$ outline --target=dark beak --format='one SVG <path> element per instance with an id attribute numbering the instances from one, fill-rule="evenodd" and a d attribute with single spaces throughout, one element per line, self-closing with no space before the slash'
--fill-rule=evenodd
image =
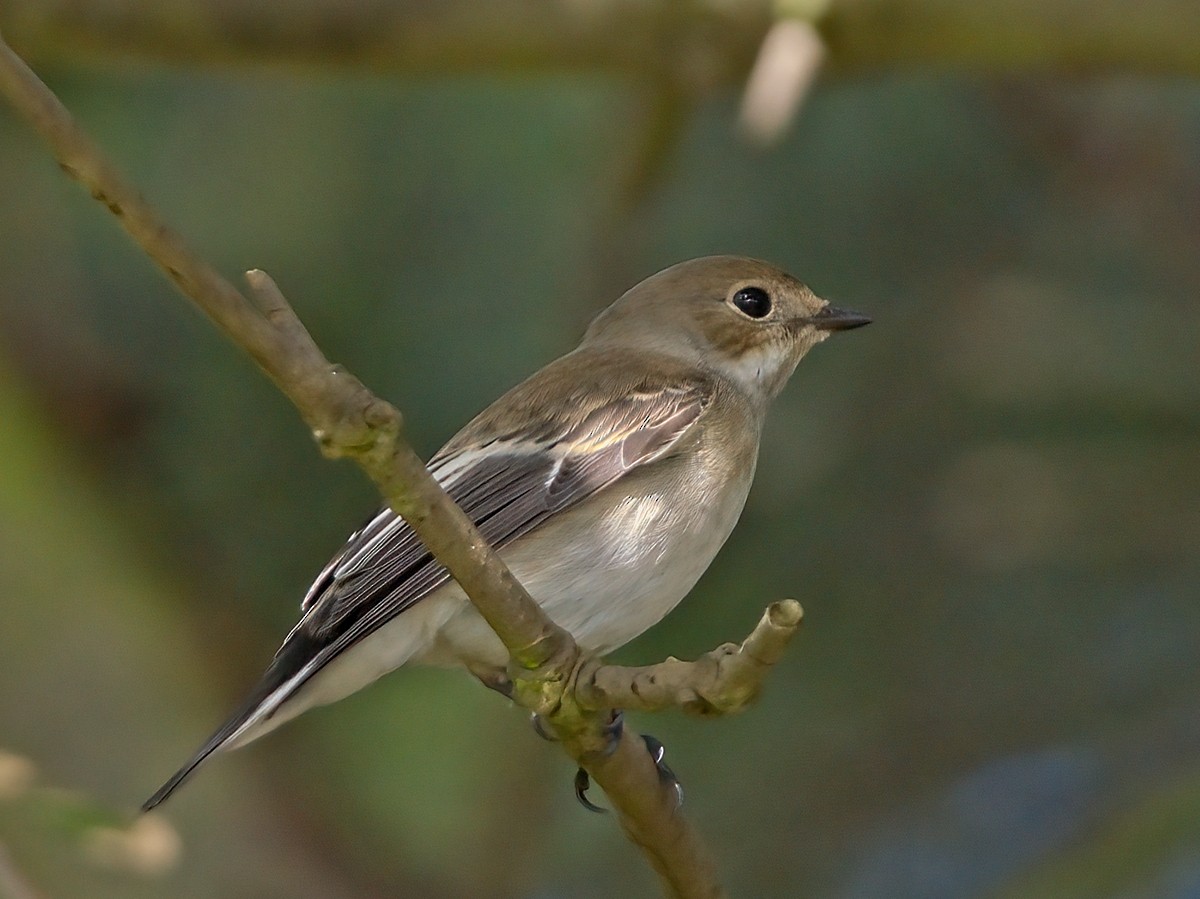
<path id="1" fill-rule="evenodd" d="M 827 304 L 822 310 L 807 319 L 808 323 L 818 330 L 835 331 L 847 330 L 864 326 L 871 323 L 872 319 L 860 313 L 834 307 Z"/>

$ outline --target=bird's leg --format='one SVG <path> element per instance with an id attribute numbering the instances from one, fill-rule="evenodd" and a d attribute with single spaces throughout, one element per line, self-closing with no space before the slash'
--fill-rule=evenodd
<path id="1" fill-rule="evenodd" d="M 676 793 L 677 804 L 681 806 L 683 801 L 682 786 L 673 771 L 665 762 L 665 749 L 662 743 L 653 736 L 643 734 L 642 739 L 655 765 L 660 781 L 672 787 Z M 504 670 L 471 666 L 471 673 L 485 686 L 509 699 L 513 699 L 513 682 Z M 606 740 L 605 746 L 600 753 L 603 758 L 615 752 L 622 736 L 625 718 L 621 710 L 613 710 L 609 721 L 604 725 L 602 733 Z M 602 813 L 606 810 L 591 802 L 587 795 L 590 785 L 590 778 L 585 769 L 579 767 L 574 778 L 574 788 L 577 801 L 591 812 Z M 552 733 L 537 713 L 531 713 L 531 725 L 537 735 L 548 741 L 557 742 L 558 738 Z"/>
<path id="2" fill-rule="evenodd" d="M 513 699 L 513 682 L 504 669 L 500 669 L 483 666 L 474 666 L 468 665 L 468 670 L 475 677 L 487 688 L 499 693 L 509 699 Z"/>
<path id="3" fill-rule="evenodd" d="M 623 729 L 623 712 L 619 710 L 613 710 L 609 721 L 604 725 L 603 733 L 606 738 L 606 744 L 600 755 L 605 758 L 614 752 L 619 744 Z M 606 810 L 592 803 L 587 796 L 587 792 L 590 787 L 590 778 L 586 770 L 580 766 L 577 770 L 574 780 L 574 787 L 576 798 L 583 807 L 592 812 L 603 814 Z"/>
<path id="4" fill-rule="evenodd" d="M 485 666 L 474 666 L 468 665 L 471 674 L 487 688 L 499 693 L 510 700 L 514 699 L 514 686 L 511 678 L 504 669 L 498 669 Z M 531 713 L 531 725 L 539 737 L 551 742 L 558 742 L 558 738 L 549 730 L 540 716 L 536 713 Z"/>
<path id="5" fill-rule="evenodd" d="M 660 781 L 674 789 L 678 806 L 682 806 L 683 800 L 682 785 L 670 767 L 665 764 L 665 746 L 653 736 L 643 734 L 642 739 L 655 765 Z M 574 787 L 577 800 L 589 811 L 601 813 L 605 810 L 591 802 L 586 795 L 590 785 L 590 779 L 587 771 L 580 766 L 574 778 Z M 614 710 L 612 717 L 604 729 L 609 741 L 602 755 L 610 755 L 616 748 L 620 741 L 623 729 L 623 713 L 619 710 Z"/>

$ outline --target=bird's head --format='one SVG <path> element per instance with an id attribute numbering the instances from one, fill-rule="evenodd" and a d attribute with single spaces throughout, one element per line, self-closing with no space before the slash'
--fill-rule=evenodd
<path id="1" fill-rule="evenodd" d="M 834 332 L 870 324 L 868 317 L 831 306 L 794 277 L 767 263 L 739 256 L 708 256 L 676 264 L 635 285 L 591 323 L 584 344 L 614 343 L 682 357 L 728 379 L 756 398 L 770 399 L 780 391 L 805 353 Z"/>

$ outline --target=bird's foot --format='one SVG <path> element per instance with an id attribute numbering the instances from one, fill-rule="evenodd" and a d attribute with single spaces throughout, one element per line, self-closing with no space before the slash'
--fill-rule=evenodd
<path id="1" fill-rule="evenodd" d="M 683 806 L 683 790 L 680 782 L 672 770 L 665 762 L 665 748 L 659 740 L 649 735 L 642 735 L 642 739 L 655 765 L 660 782 L 671 787 L 675 791 L 677 807 Z M 587 795 L 590 785 L 590 778 L 586 770 L 581 767 L 577 771 L 574 780 L 576 798 L 584 808 L 597 813 L 602 813 L 606 810 L 591 802 Z M 615 711 L 612 719 L 605 729 L 610 741 L 603 754 L 606 756 L 615 751 L 620 739 L 623 726 L 623 714 L 619 711 Z"/>
<path id="2" fill-rule="evenodd" d="M 602 757 L 607 757 L 616 749 L 623 726 L 623 712 L 614 709 L 608 723 L 604 724 L 603 733 L 606 738 L 606 746 L 601 752 Z M 541 717 L 536 713 L 531 713 L 530 722 L 536 734 L 543 739 L 552 742 L 559 742 L 559 738 L 552 732 Z"/>
<path id="3" fill-rule="evenodd" d="M 511 700 L 514 694 L 514 687 L 511 679 L 504 670 L 485 667 L 468 667 L 472 674 L 487 688 L 494 691 Z"/>

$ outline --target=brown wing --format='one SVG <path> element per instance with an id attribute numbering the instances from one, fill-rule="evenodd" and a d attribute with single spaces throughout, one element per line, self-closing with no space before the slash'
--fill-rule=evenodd
<path id="1" fill-rule="evenodd" d="M 590 410 L 576 420 L 538 429 L 538 439 L 500 438 L 471 443 L 458 450 L 453 443 L 430 462 L 430 469 L 494 548 L 500 548 L 530 531 L 551 516 L 578 503 L 621 478 L 628 471 L 667 455 L 707 406 L 708 394 L 697 385 L 632 394 Z M 435 562 L 405 522 L 389 510 L 383 510 L 351 539 L 310 590 L 305 605 L 306 615 L 299 628 L 321 645 L 311 662 L 326 661 L 421 599 L 448 578 L 447 572 Z"/>

